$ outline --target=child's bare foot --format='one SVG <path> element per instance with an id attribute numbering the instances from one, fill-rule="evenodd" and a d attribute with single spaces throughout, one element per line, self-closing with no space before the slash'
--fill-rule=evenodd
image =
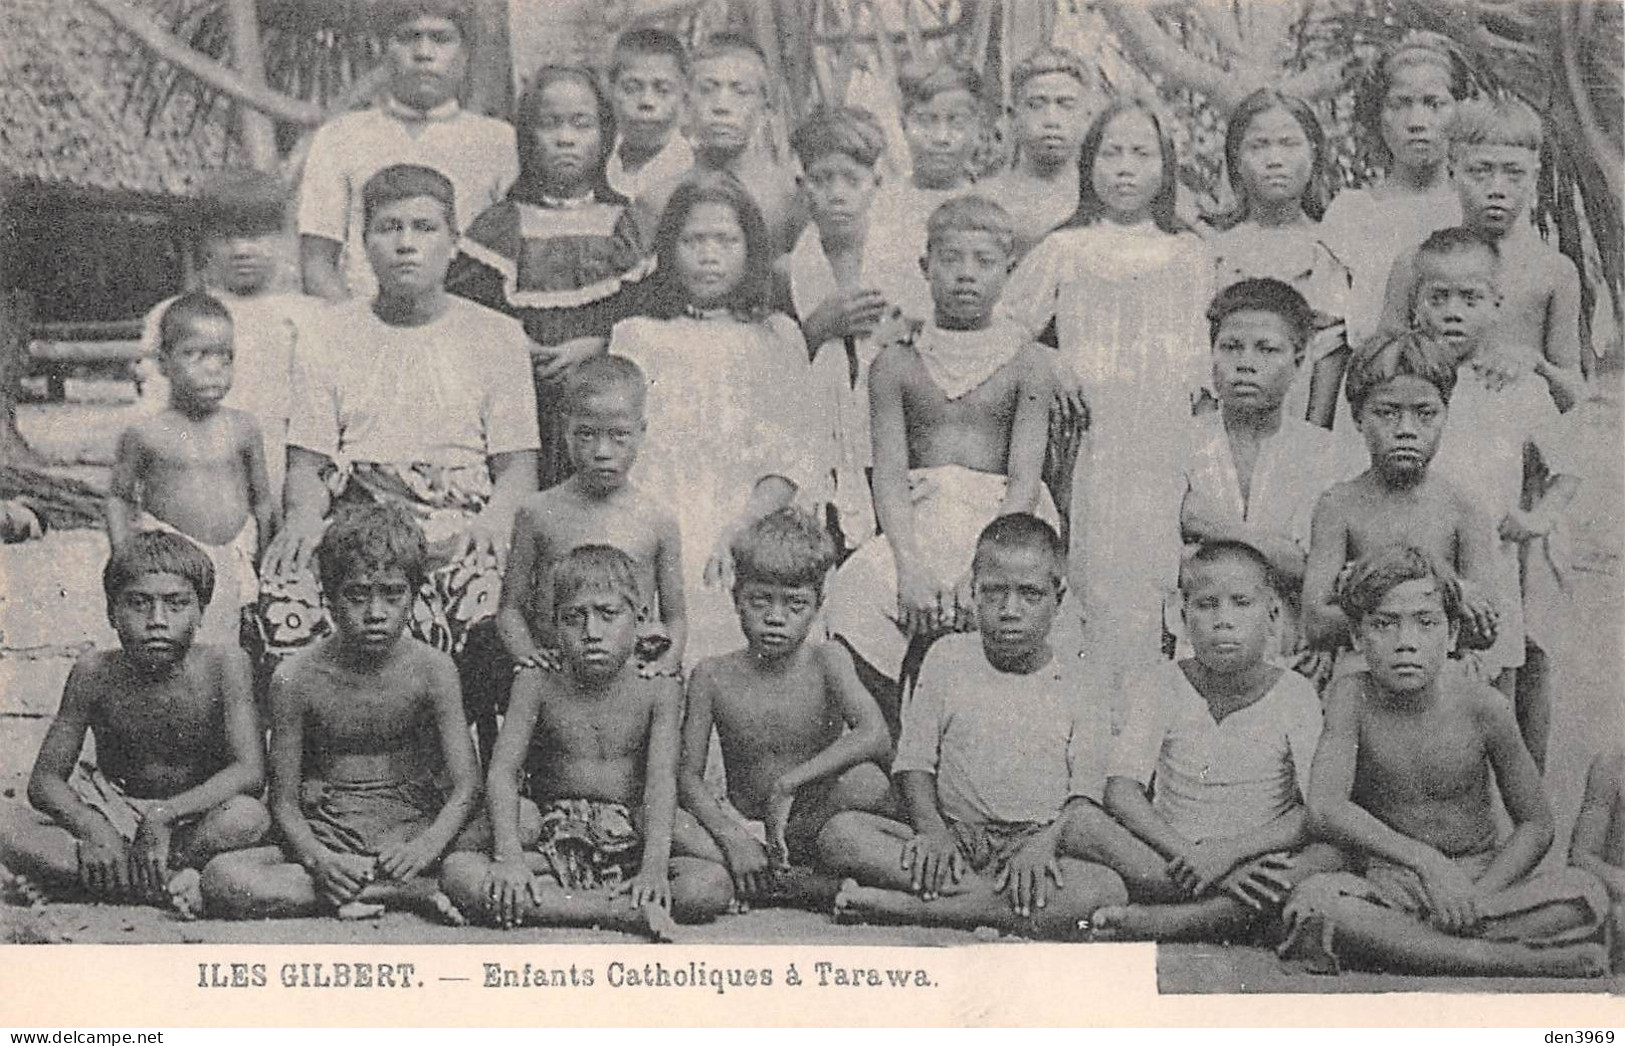
<path id="1" fill-rule="evenodd" d="M 859 924 L 865 921 L 859 904 L 864 888 L 853 878 L 847 878 L 842 881 L 834 899 L 832 916 L 835 923 L 841 925 L 850 925 Z"/>
<path id="2" fill-rule="evenodd" d="M 1565 977 L 1601 977 L 1609 973 L 1609 956 L 1606 948 L 1602 943 L 1588 942 L 1555 948 L 1536 950 L 1542 959 L 1543 972 L 1550 976 Z"/>
<path id="3" fill-rule="evenodd" d="M 1114 906 L 1101 906 L 1089 917 L 1080 921 L 1078 927 L 1085 940 L 1103 942 L 1126 940 L 1133 939 L 1124 935 L 1124 924 L 1129 916 L 1129 906 Z"/>
<path id="4" fill-rule="evenodd" d="M 646 902 L 639 907 L 642 924 L 646 926 L 646 934 L 654 943 L 671 943 L 675 938 L 677 925 L 670 912 L 655 902 Z"/>
<path id="5" fill-rule="evenodd" d="M 444 892 L 436 890 L 429 899 L 430 904 L 446 924 L 457 927 L 466 926 L 468 921 L 456 904 Z"/>
<path id="6" fill-rule="evenodd" d="M 166 886 L 170 906 L 179 918 L 189 921 L 196 920 L 202 913 L 204 903 L 200 888 L 201 876 L 199 870 L 192 868 L 183 868 L 170 878 Z"/>
<path id="7" fill-rule="evenodd" d="M 1321 915 L 1311 914 L 1299 917 L 1292 925 L 1287 937 L 1277 948 L 1278 957 L 1305 972 L 1315 974 L 1336 974 L 1341 972 L 1341 963 L 1335 953 L 1333 942 L 1334 926 Z"/>
<path id="8" fill-rule="evenodd" d="M 362 921 L 381 917 L 386 909 L 384 904 L 353 901 L 339 907 L 335 913 L 337 918 L 344 921 Z"/>
<path id="9" fill-rule="evenodd" d="M 32 908 L 46 904 L 47 898 L 42 888 L 25 875 L 0 868 L 0 902 L 14 907 Z"/>

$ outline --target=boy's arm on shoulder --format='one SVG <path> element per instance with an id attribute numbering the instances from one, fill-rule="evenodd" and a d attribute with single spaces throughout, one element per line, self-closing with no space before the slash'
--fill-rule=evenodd
<path id="1" fill-rule="evenodd" d="M 1301 601 L 1304 614 L 1305 639 L 1310 646 L 1319 649 L 1336 649 L 1349 638 L 1349 623 L 1336 601 L 1336 581 L 1348 559 L 1348 539 L 1346 494 L 1345 485 L 1339 484 L 1319 496 L 1312 516 L 1310 546 L 1305 566 Z"/>
<path id="2" fill-rule="evenodd" d="M 1416 248 L 1413 246 L 1403 251 L 1395 258 L 1386 281 L 1381 318 L 1378 327 L 1377 335 L 1390 335 L 1402 333 L 1411 326 L 1411 298 L 1415 281 L 1415 264 Z"/>
<path id="3" fill-rule="evenodd" d="M 1034 511 L 1042 491 L 1042 471 L 1048 443 L 1050 409 L 1055 389 L 1055 380 L 1048 351 L 1031 342 L 1019 353 L 1018 403 L 1011 431 L 1007 463 L 1008 485 L 999 514 Z"/>
<path id="4" fill-rule="evenodd" d="M 1503 696 L 1485 683 L 1469 682 L 1471 712 L 1482 733 L 1496 782 L 1513 825 L 1513 833 L 1502 843 L 1488 869 L 1476 883 L 1482 893 L 1492 893 L 1521 880 L 1533 870 L 1551 846 L 1554 835 L 1553 816 L 1543 788 L 1540 772 L 1523 740 L 1514 713 Z"/>
<path id="5" fill-rule="evenodd" d="M 259 425 L 252 415 L 240 411 L 242 423 L 239 429 L 239 444 L 248 484 L 248 501 L 256 522 L 257 536 L 256 560 L 262 555 L 273 534 L 277 524 L 277 494 L 271 487 L 264 442 Z"/>
<path id="6" fill-rule="evenodd" d="M 527 619 L 531 607 L 540 547 L 545 541 L 545 532 L 540 524 L 538 513 L 543 493 L 534 493 L 522 499 L 516 509 L 511 531 L 508 560 L 502 575 L 496 624 L 498 635 L 511 659 L 520 665 L 533 661 L 538 653 Z"/>
<path id="7" fill-rule="evenodd" d="M 82 751 L 85 736 L 106 683 L 104 673 L 108 652 L 92 651 L 80 657 L 71 669 L 65 684 L 59 709 L 46 732 L 32 769 L 27 790 L 28 799 L 34 807 L 68 829 L 76 838 L 87 838 L 106 822 L 77 797 L 67 782 Z"/>
<path id="8" fill-rule="evenodd" d="M 150 458 L 150 446 L 146 438 L 142 421 L 136 421 L 123 429 L 118 441 L 112 473 L 109 481 L 108 494 L 104 500 L 104 517 L 108 530 L 110 545 L 114 550 L 121 549 L 133 531 L 132 513 L 137 511 L 141 480 L 147 469 Z"/>
<path id="9" fill-rule="evenodd" d="M 665 877 L 670 856 L 673 825 L 677 802 L 677 771 L 683 700 L 680 684 L 672 678 L 638 679 L 638 685 L 651 691 L 643 799 L 644 848 L 641 868 Z"/>
<path id="10" fill-rule="evenodd" d="M 655 506 L 653 510 L 657 539 L 655 577 L 660 620 L 665 627 L 672 644 L 670 655 L 674 662 L 680 665 L 687 639 L 687 609 L 683 570 L 681 530 L 676 516 L 663 506 Z"/>
<path id="11" fill-rule="evenodd" d="M 1561 252 L 1553 250 L 1550 255 L 1549 267 L 1552 279 L 1552 290 L 1548 299 L 1544 342 L 1541 355 L 1554 366 L 1578 374 L 1581 366 L 1581 343 L 1580 338 L 1582 295 L 1580 276 L 1574 262 Z"/>

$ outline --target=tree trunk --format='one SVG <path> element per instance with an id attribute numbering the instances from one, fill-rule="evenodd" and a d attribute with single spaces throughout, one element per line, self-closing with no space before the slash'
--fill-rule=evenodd
<path id="1" fill-rule="evenodd" d="M 233 67 L 245 84 L 254 89 L 265 89 L 264 56 L 261 44 L 255 0 L 228 0 L 227 10 Z M 258 171 L 275 172 L 279 161 L 274 125 L 269 117 L 251 106 L 238 102 L 236 106 L 239 136 L 249 163 Z"/>
<path id="2" fill-rule="evenodd" d="M 468 106 L 471 110 L 505 119 L 512 113 L 514 72 L 509 27 L 510 12 L 507 0 L 476 0 L 473 5 L 475 40 L 470 59 L 471 73 Z"/>
<path id="3" fill-rule="evenodd" d="M 24 291 L 12 291 L 0 295 L 0 462 L 20 466 L 38 465 L 43 461 L 26 443 L 17 427 L 16 406 L 26 369 L 32 311 L 31 297 Z"/>

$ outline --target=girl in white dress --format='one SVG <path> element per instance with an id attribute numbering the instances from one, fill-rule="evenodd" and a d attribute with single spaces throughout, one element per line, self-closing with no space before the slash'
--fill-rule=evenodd
<path id="1" fill-rule="evenodd" d="M 761 214 L 744 187 L 730 175 L 705 175 L 684 184 L 672 194 L 657 231 L 657 268 L 651 295 L 657 315 L 624 320 L 615 326 L 608 350 L 636 361 L 648 377 L 647 439 L 634 470 L 634 480 L 677 514 L 684 548 L 684 585 L 690 622 L 684 660 L 690 664 L 738 647 L 742 640 L 731 602 L 730 541 L 753 521 L 792 502 L 808 503 L 831 466 L 829 427 L 801 333 L 786 315 L 768 312 L 771 289 L 771 246 Z"/>
<path id="2" fill-rule="evenodd" d="M 1088 430 L 1077 457 L 1070 496 L 1069 567 L 1073 589 L 1080 597 L 1091 646 L 1120 662 L 1120 667 L 1159 656 L 1164 647 L 1163 598 L 1175 585 L 1179 556 L 1180 473 L 1193 411 L 1208 383 L 1205 312 L 1210 266 L 1202 242 L 1182 229 L 1175 215 L 1175 154 L 1155 112 L 1137 101 L 1118 101 L 1097 117 L 1083 143 L 1079 207 L 1073 218 L 1038 244 L 1015 271 L 1004 293 L 1005 309 L 1036 337 L 1053 321 L 1059 349 L 1057 361 L 1060 409 L 1086 414 Z"/>

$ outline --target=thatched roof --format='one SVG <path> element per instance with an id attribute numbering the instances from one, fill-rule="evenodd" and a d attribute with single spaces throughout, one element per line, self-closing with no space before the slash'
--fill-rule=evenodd
<path id="1" fill-rule="evenodd" d="M 132 47 L 101 14 L 83 0 L 3 0 L 0 4 L 0 177 L 50 186 L 172 196 L 191 194 L 201 174 L 224 163 L 227 153 L 227 137 L 219 117 L 192 121 L 185 98 L 168 107 L 149 132 L 141 112 L 125 105 Z"/>

